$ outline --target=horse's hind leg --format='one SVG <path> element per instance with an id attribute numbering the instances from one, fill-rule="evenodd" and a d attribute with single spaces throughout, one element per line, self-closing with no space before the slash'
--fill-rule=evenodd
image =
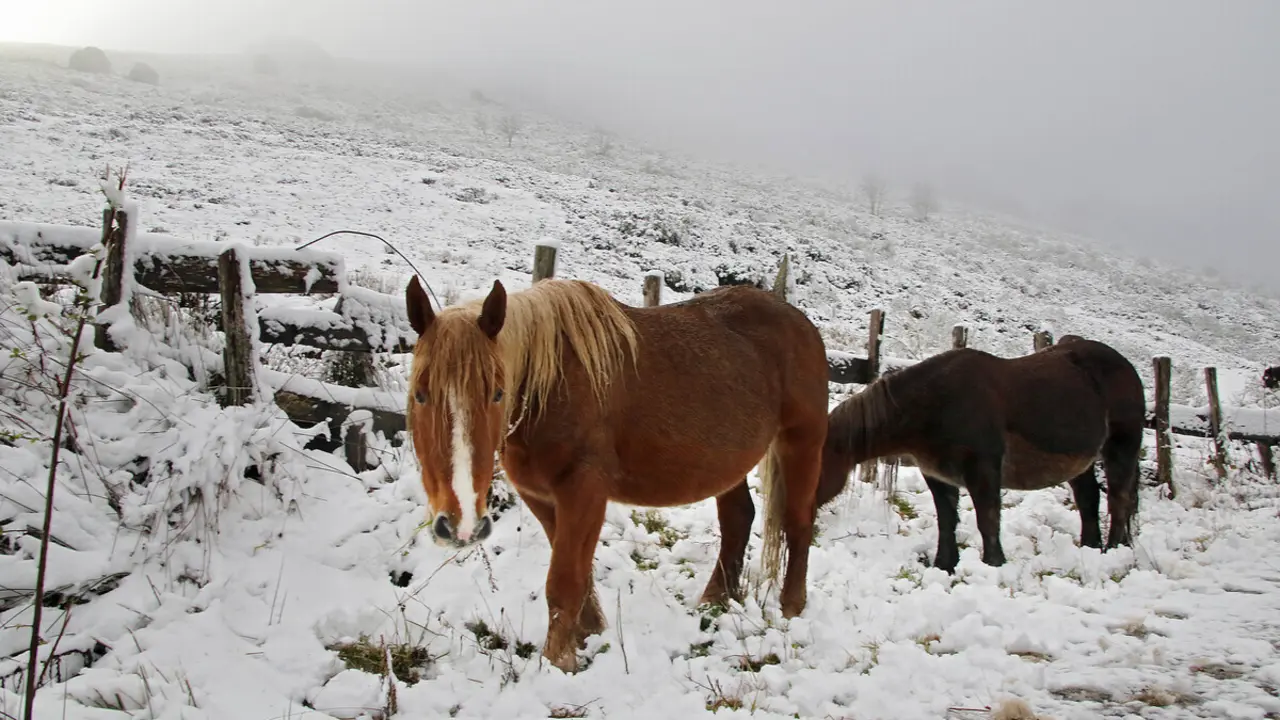
<path id="1" fill-rule="evenodd" d="M 577 668 L 577 649 L 583 637 L 579 621 L 588 600 L 593 582 L 592 567 L 594 552 L 604 520 L 607 498 L 598 490 L 606 485 L 597 475 L 579 471 L 562 486 L 555 488 L 556 527 L 546 585 L 549 625 L 543 655 L 553 664 L 565 672 L 574 672 Z"/>
<path id="2" fill-rule="evenodd" d="M 710 580 L 699 603 L 724 604 L 730 599 L 741 600 L 740 575 L 755 513 L 754 503 L 745 478 L 741 482 L 716 498 L 721 537 L 721 546 L 719 556 Z"/>
<path id="3" fill-rule="evenodd" d="M 1101 531 L 1099 521 L 1100 490 L 1094 466 L 1090 465 L 1088 469 L 1070 481 L 1070 484 L 1081 521 L 1081 543 L 1082 547 L 1101 548 Z"/>
<path id="4" fill-rule="evenodd" d="M 953 573 L 958 563 L 958 549 L 956 539 L 956 531 L 958 523 L 958 506 L 960 494 L 959 488 L 927 476 L 924 477 L 933 497 L 937 516 L 938 530 L 938 541 L 934 562 L 934 566 L 948 573 Z"/>
<path id="5" fill-rule="evenodd" d="M 589 578 L 589 588 L 587 600 L 583 605 L 579 618 L 579 626 L 583 637 L 601 632 L 607 625 L 599 603 L 592 574 Z M 554 542 L 556 531 L 556 512 L 554 504 L 532 497 L 522 496 L 522 500 L 542 526 L 550 544 L 554 547 Z"/>
<path id="6" fill-rule="evenodd" d="M 1107 482 L 1108 509 L 1111 522 L 1106 549 L 1132 545 L 1132 523 L 1138 507 L 1138 458 L 1141 448 L 1142 436 L 1140 431 L 1131 433 L 1115 433 L 1104 447 L 1102 453 Z"/>
<path id="7" fill-rule="evenodd" d="M 799 616 L 807 603 L 807 567 L 816 511 L 816 494 L 821 465 L 821 456 L 824 436 L 818 433 L 815 437 L 796 433 L 779 437 L 779 459 L 785 486 L 785 510 L 783 525 L 787 551 L 787 562 L 781 597 L 781 610 L 785 619 Z"/>

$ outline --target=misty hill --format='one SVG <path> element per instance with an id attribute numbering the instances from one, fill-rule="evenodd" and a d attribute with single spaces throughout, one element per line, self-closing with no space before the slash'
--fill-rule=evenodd
<path id="1" fill-rule="evenodd" d="M 1152 261 L 1112 255 L 1084 240 L 944 203 L 927 221 L 918 220 L 897 187 L 878 217 L 869 213 L 853 182 L 843 188 L 656 152 L 597 130 L 514 109 L 438 77 L 341 60 L 332 75 L 254 75 L 244 57 L 152 59 L 164 78 L 161 88 L 143 88 L 116 77 L 90 77 L 46 64 L 11 59 L 2 65 L 5 147 L 12 161 L 0 169 L 0 213 L 10 219 L 91 224 L 99 199 L 89 178 L 104 162 L 129 163 L 147 223 L 183 236 L 291 244 L 339 227 L 377 232 L 411 253 L 422 271 L 463 293 L 487 286 L 495 273 L 519 284 L 534 238 L 548 234 L 564 240 L 561 274 L 600 281 L 623 298 L 638 302 L 641 275 L 653 269 L 666 273 L 670 300 L 725 282 L 772 277 L 784 252 L 793 256 L 798 304 L 823 326 L 836 349 L 858 350 L 869 309 L 886 308 L 890 355 L 918 356 L 945 347 L 952 323 L 970 324 L 974 345 L 1004 354 L 1025 353 L 1032 329 L 1081 333 L 1113 343 L 1147 373 L 1151 354 L 1167 353 L 1187 373 L 1207 363 L 1252 377 L 1280 356 L 1280 302 Z M 334 239 L 325 246 L 346 253 L 352 267 L 370 266 L 404 281 L 408 272 L 366 241 Z M 509 146 L 499 127 L 509 114 L 520 124 Z"/>
<path id="2" fill-rule="evenodd" d="M 893 496 L 859 481 L 818 517 L 804 617 L 782 620 L 775 589 L 760 581 L 758 539 L 748 548 L 747 598 L 725 610 L 694 607 L 720 546 L 713 501 L 649 511 L 610 504 L 594 567 L 610 626 L 581 653 L 590 666 L 573 678 L 540 664 L 547 538 L 521 503 L 503 510 L 485 546 L 457 554 L 421 535 L 424 504 L 418 465 L 406 446 L 370 438 L 379 466 L 357 473 L 341 456 L 304 447 L 324 426 L 299 428 L 273 403 L 221 408 L 201 361 L 221 345 L 210 329 L 175 322 L 170 299 L 138 298 L 152 333 L 120 353 L 88 352 L 78 367 L 66 441 L 54 444 L 56 377 L 70 351 L 63 306 L 0 273 L 0 713 L 16 717 L 40 537 L 51 538 L 44 653 L 59 653 L 35 717 L 352 718 L 397 717 L 713 717 L 946 717 L 949 708 L 995 706 L 1012 694 L 1053 718 L 1134 713 L 1138 705 L 1244 717 L 1280 710 L 1276 576 L 1278 490 L 1240 462 L 1227 480 L 1208 479 L 1206 443 L 1181 437 L 1175 450 L 1177 500 L 1144 486 L 1137 546 L 1104 553 L 1078 546 L 1079 521 L 1067 488 L 1004 495 L 1001 536 L 1010 561 L 999 570 L 981 564 L 976 524 L 967 495 L 961 502 L 959 572 L 951 577 L 924 563 L 937 537 L 933 504 L 917 472 L 904 468 Z M 784 253 L 792 258 L 795 301 L 822 327 L 832 349 L 861 352 L 868 309 L 888 309 L 888 355 L 920 357 L 949 345 L 952 323 L 970 324 L 973 345 L 1012 355 L 1029 350 L 1032 328 L 1108 339 L 1148 374 L 1151 354 L 1171 354 L 1180 373 L 1179 399 L 1195 402 L 1200 364 L 1220 366 L 1227 402 L 1254 403 L 1258 370 L 1277 356 L 1277 300 L 1136 259 L 1111 256 L 1084 241 L 948 204 L 921 221 L 898 195 L 874 216 L 855 190 L 661 153 L 587 126 L 507 106 L 499 95 L 440 74 L 336 60 L 324 73 L 283 64 L 271 75 L 255 72 L 252 57 L 133 56 L 107 48 L 115 75 L 69 71 L 70 48 L 22 48 L 0 60 L 0 219 L 95 225 L 104 203 L 96 178 L 107 164 L 129 167 L 128 194 L 139 202 L 140 228 L 188 238 L 288 247 L 340 228 L 379 233 L 405 252 L 447 304 L 485 292 L 497 276 L 514 289 L 528 283 L 533 242 L 547 236 L 561 241 L 560 276 L 591 279 L 636 304 L 645 272 L 663 271 L 668 302 L 723 283 L 771 279 Z M 375 240 L 328 238 L 318 247 L 343 254 L 356 282 L 399 294 L 410 270 Z M 51 532 L 40 531 L 52 446 L 61 448 Z M 263 364 L 318 378 L 318 363 L 275 350 Z M 159 87 L 120 77 L 137 60 L 155 66 Z M 399 391 L 405 368 L 390 364 L 382 380 Z M 273 295 L 260 302 L 308 305 L 312 298 Z"/>

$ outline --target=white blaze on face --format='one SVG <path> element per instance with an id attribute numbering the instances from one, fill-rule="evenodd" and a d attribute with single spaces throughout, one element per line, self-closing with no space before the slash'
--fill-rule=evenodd
<path id="1" fill-rule="evenodd" d="M 469 540 L 475 529 L 477 520 L 475 507 L 477 499 L 472 474 L 472 464 L 473 450 L 469 434 L 470 424 L 467 409 L 458 400 L 456 392 L 450 391 L 448 398 L 448 408 L 452 423 L 451 434 L 451 454 L 452 488 L 460 506 L 461 514 L 459 525 L 456 529 L 458 539 L 462 541 Z"/>

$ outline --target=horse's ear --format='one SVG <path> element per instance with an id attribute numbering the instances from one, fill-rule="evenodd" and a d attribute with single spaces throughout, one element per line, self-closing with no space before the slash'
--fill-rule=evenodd
<path id="1" fill-rule="evenodd" d="M 477 323 L 483 332 L 491 339 L 495 338 L 504 325 L 506 312 L 507 298 L 505 289 L 499 280 L 495 280 L 493 287 L 483 303 L 481 312 L 477 319 Z"/>
<path id="2" fill-rule="evenodd" d="M 432 308 L 428 297 L 415 275 L 411 279 L 406 291 L 406 311 L 412 328 L 421 336 L 435 319 L 435 314 Z"/>

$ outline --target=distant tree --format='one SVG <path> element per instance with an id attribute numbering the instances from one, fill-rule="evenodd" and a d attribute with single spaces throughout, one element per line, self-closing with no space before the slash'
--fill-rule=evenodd
<path id="1" fill-rule="evenodd" d="M 871 173 L 864 176 L 861 186 L 861 191 L 868 204 L 868 208 L 872 215 L 879 215 L 887 190 L 887 182 L 877 174 Z"/>
<path id="2" fill-rule="evenodd" d="M 611 155 L 613 150 L 613 135 L 605 128 L 597 126 L 594 131 L 594 135 L 596 146 L 595 150 L 596 154 L 606 158 Z"/>
<path id="3" fill-rule="evenodd" d="M 916 183 L 913 188 L 910 200 L 911 205 L 918 219 L 923 220 L 928 220 L 931 214 L 937 210 L 937 202 L 935 194 L 932 187 L 925 183 Z"/>
<path id="4" fill-rule="evenodd" d="M 490 126 L 488 116 L 482 109 L 479 109 L 475 112 L 473 121 L 475 126 L 482 134 L 487 139 L 489 136 Z"/>
<path id="5" fill-rule="evenodd" d="M 509 112 L 501 117 L 498 124 L 498 130 L 501 134 L 507 140 L 508 146 L 511 146 L 514 138 L 522 132 L 524 126 L 522 120 L 519 115 L 513 112 Z"/>
<path id="6" fill-rule="evenodd" d="M 128 75 L 128 79 L 138 82 L 154 85 L 159 85 L 160 80 L 158 72 L 151 66 L 145 63 L 139 62 L 133 66 Z"/>
<path id="7" fill-rule="evenodd" d="M 108 56 L 98 47 L 88 46 L 74 52 L 71 56 L 69 63 L 69 67 L 74 70 L 102 74 L 109 74 L 113 68 Z"/>

